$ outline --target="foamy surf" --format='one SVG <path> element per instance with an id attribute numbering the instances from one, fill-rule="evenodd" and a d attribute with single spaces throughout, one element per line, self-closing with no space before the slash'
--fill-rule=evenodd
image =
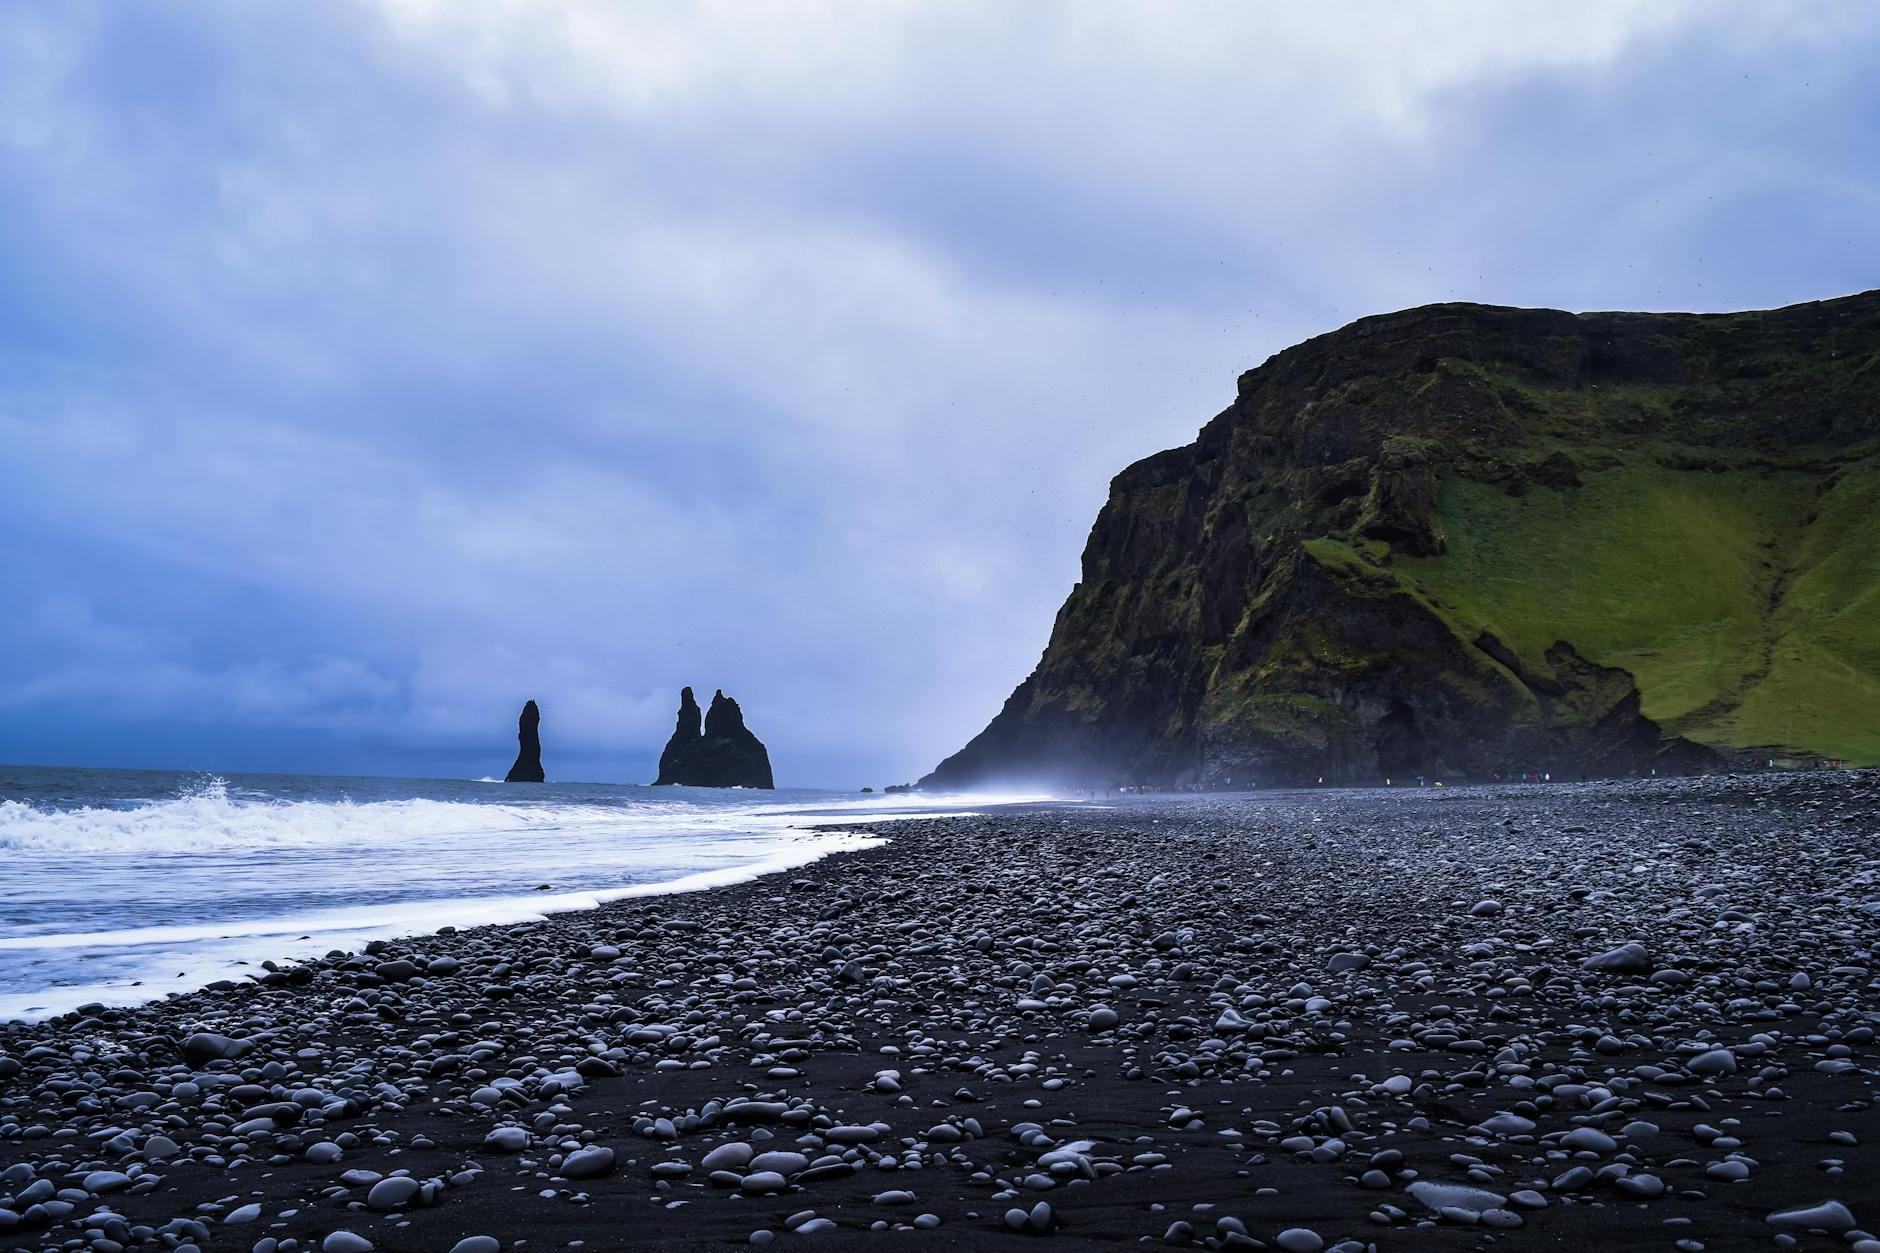
<path id="1" fill-rule="evenodd" d="M 129 1004 L 256 973 L 259 963 L 354 949 L 370 940 L 530 920 L 628 898 L 717 887 L 799 867 L 824 856 L 881 842 L 873 832 L 807 830 L 818 823 L 861 822 L 870 826 L 937 812 L 963 812 L 987 800 L 795 792 L 762 793 L 592 785 L 493 787 L 480 781 L 415 781 L 270 777 L 194 778 L 95 771 L 39 772 L 3 767 L 0 782 L 0 854 L 8 873 L 0 904 L 0 1019 L 47 1017 L 88 1003 Z"/>

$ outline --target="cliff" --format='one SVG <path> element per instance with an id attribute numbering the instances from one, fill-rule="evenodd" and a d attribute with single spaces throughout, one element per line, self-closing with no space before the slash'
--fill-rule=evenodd
<path id="1" fill-rule="evenodd" d="M 683 687 L 676 728 L 662 753 L 655 785 L 680 785 L 710 787 L 774 788 L 772 773 L 765 745 L 745 726 L 738 702 L 717 690 L 703 721 L 691 687 Z"/>
<path id="2" fill-rule="evenodd" d="M 1288 349 L 1240 377 L 1236 399 L 1188 446 L 1146 458 L 1115 478 L 1041 660 L 984 731 L 922 782 L 944 787 L 1010 782 L 1227 786 L 1428 774 L 1475 777 L 1543 770 L 1573 775 L 1697 769 L 1772 756 L 1880 762 L 1880 292 L 1770 311 L 1719 315 L 1562 312 L 1448 303 L 1369 318 Z"/>
<path id="3" fill-rule="evenodd" d="M 530 699 L 525 705 L 518 720 L 518 736 L 519 750 L 515 761 L 505 778 L 505 782 L 544 782 L 545 776 L 541 759 L 541 746 L 539 736 L 540 715 L 536 702 Z"/>

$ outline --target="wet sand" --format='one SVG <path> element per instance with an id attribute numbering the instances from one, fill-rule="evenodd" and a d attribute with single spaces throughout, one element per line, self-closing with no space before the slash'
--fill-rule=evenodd
<path id="1" fill-rule="evenodd" d="M 1880 1220 L 1876 941 L 1880 936 L 1880 778 L 1870 772 L 1609 784 L 1145 798 L 889 824 L 890 844 L 734 887 L 374 946 L 153 1005 L 0 1027 L 0 1247 L 405 1250 L 927 1247 L 1490 1248 L 1732 1249 L 1785 1243 L 1871 1252 Z"/>

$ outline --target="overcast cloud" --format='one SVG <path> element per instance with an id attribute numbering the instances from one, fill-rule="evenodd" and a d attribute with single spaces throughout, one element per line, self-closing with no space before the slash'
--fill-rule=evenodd
<path id="1" fill-rule="evenodd" d="M 520 702 L 539 699 L 551 775 L 648 780 L 683 682 L 738 695 L 786 784 L 877 785 L 917 776 L 977 730 L 1037 658 L 1111 476 L 1133 459 L 1185 441 L 1232 397 L 1235 375 L 1288 344 L 1374 311 L 1454 299 L 1575 308 L 1721 309 L 1786 304 L 1880 285 L 1880 15 L 1864 4 L 1223 4 L 563 3 L 0 4 L 0 526 L 7 542 L 0 635 L 0 761 L 479 776 L 506 766 Z"/>

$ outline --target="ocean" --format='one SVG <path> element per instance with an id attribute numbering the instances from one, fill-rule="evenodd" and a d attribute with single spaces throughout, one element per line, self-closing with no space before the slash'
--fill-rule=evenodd
<path id="1" fill-rule="evenodd" d="M 600 784 L 508 785 L 496 782 L 0 766 L 0 1020 L 44 1018 L 88 1003 L 131 1004 L 258 973 L 262 961 L 354 949 L 371 939 L 528 919 L 627 897 L 710 887 L 805 864 L 831 852 L 868 846 L 880 836 L 805 830 L 829 822 L 885 823 L 911 817 L 966 811 L 990 799 L 781 790 L 774 792 Z"/>

